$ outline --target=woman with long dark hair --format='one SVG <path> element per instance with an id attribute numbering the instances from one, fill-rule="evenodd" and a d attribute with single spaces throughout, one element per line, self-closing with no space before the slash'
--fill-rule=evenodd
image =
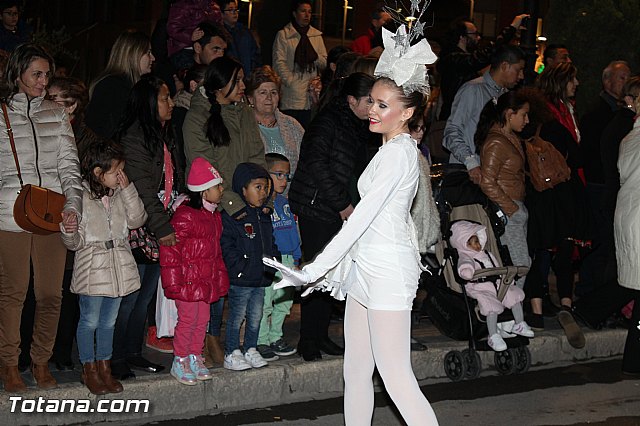
<path id="1" fill-rule="evenodd" d="M 240 63 L 228 57 L 214 59 L 208 66 L 203 83 L 195 92 L 182 129 L 188 169 L 196 157 L 202 157 L 209 161 L 227 182 L 231 182 L 235 168 L 239 163 L 248 162 L 256 163 L 267 169 L 264 146 L 253 110 L 244 102 L 245 86 L 244 81 L 244 72 Z M 224 302 L 224 297 L 211 304 L 211 318 L 206 338 L 205 353 L 206 365 L 211 366 L 213 362 L 220 365 L 224 360 L 224 354 L 219 340 Z M 234 191 L 225 191 L 219 206 L 235 219 L 240 220 L 247 215 L 244 201 Z"/>
<path id="2" fill-rule="evenodd" d="M 176 244 L 175 232 L 170 222 L 170 209 L 175 196 L 183 189 L 184 175 L 176 160 L 177 154 L 170 122 L 174 103 L 170 98 L 168 86 L 159 78 L 146 73 L 133 87 L 126 106 L 123 118 L 118 127 L 115 138 L 122 146 L 126 155 L 125 171 L 131 181 L 135 183 L 148 215 L 146 230 L 154 235 L 160 245 L 172 246 Z M 160 271 L 159 263 L 146 261 L 143 255 L 137 257 L 141 283 L 140 290 L 123 298 L 115 327 L 112 371 L 115 376 L 124 379 L 134 376 L 129 366 L 149 372 L 159 372 L 165 368 L 146 360 L 141 354 L 148 308 L 156 293 Z M 149 328 L 149 338 L 155 338 L 155 316 L 151 314 Z"/>
<path id="3" fill-rule="evenodd" d="M 585 345 L 584 335 L 574 319 L 572 313 L 574 276 L 572 262 L 572 256 L 574 249 L 574 241 L 589 238 L 589 216 L 584 191 L 584 185 L 581 178 L 582 160 L 579 147 L 580 136 L 573 106 L 570 100 L 575 95 L 578 84 L 576 67 L 570 63 L 562 63 L 545 69 L 536 82 L 541 99 L 537 99 L 534 92 L 528 95 L 531 106 L 532 130 L 540 125 L 540 137 L 549 142 L 564 156 L 571 171 L 570 179 L 542 192 L 537 191 L 532 188 L 528 190 L 526 203 L 529 211 L 528 238 L 530 252 L 535 254 L 527 279 L 525 289 L 531 301 L 533 315 L 530 324 L 534 329 L 543 329 L 542 302 L 544 295 L 544 282 L 549 270 L 543 271 L 541 266 L 549 257 L 556 276 L 557 287 L 561 308 L 557 318 L 564 329 L 570 344 L 578 349 Z"/>
<path id="4" fill-rule="evenodd" d="M 356 73 L 335 82 L 337 95 L 321 110 L 308 127 L 302 141 L 298 166 L 289 191 L 290 208 L 298 215 L 304 259 L 312 260 L 340 229 L 353 211 L 358 195 L 351 190 L 350 184 L 356 172 L 357 155 L 370 136 L 366 121 L 371 103 L 369 96 L 375 78 L 363 73 Z M 301 326 L 298 352 L 307 361 L 321 359 L 321 351 L 331 355 L 341 355 L 345 350 L 327 337 L 333 300 L 328 294 L 316 293 L 303 300 L 301 307 Z"/>

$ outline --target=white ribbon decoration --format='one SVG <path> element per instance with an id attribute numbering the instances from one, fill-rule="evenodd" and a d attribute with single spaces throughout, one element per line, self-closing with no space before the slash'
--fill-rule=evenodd
<path id="1" fill-rule="evenodd" d="M 380 57 L 374 73 L 377 76 L 382 76 L 390 78 L 399 86 L 401 86 L 406 94 L 410 93 L 415 90 L 425 93 L 429 91 L 427 76 L 426 64 L 434 63 L 437 59 L 426 39 L 422 39 L 419 43 L 409 47 L 409 39 L 407 35 L 405 25 L 401 25 L 398 29 L 395 34 L 382 27 L 382 36 L 385 49 Z"/>

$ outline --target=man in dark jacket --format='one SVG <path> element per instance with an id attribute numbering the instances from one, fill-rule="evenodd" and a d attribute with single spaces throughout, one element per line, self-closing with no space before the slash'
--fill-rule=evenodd
<path id="1" fill-rule="evenodd" d="M 448 45 L 443 50 L 436 68 L 441 76 L 441 92 L 443 102 L 438 120 L 445 120 L 449 117 L 454 98 L 459 88 L 466 82 L 478 77 L 481 70 L 490 65 L 491 56 L 495 49 L 502 44 L 507 44 L 513 39 L 521 25 L 524 18 L 530 15 L 523 14 L 515 17 L 510 25 L 502 29 L 501 33 L 497 36 L 495 44 L 490 42 L 483 48 L 478 48 L 478 44 L 481 38 L 477 28 L 472 21 L 465 19 L 458 19 L 452 23 L 448 36 Z"/>
<path id="2" fill-rule="evenodd" d="M 246 79 L 256 67 L 260 67 L 262 64 L 260 49 L 250 30 L 238 22 L 238 4 L 236 0 L 223 0 L 219 2 L 222 12 L 222 16 L 224 27 L 230 35 L 229 45 L 227 51 L 228 55 L 238 60 L 242 65 Z"/>
<path id="3" fill-rule="evenodd" d="M 623 93 L 623 88 L 631 73 L 629 66 L 625 61 L 612 61 L 602 72 L 602 91 L 599 95 L 594 107 L 583 116 L 580 121 L 580 133 L 581 137 L 580 146 L 582 153 L 587 195 L 589 207 L 595 223 L 601 224 L 607 221 L 603 209 L 605 190 L 601 148 L 601 137 L 604 130 L 622 105 Z M 599 226 L 594 228 L 595 233 L 594 237 L 596 249 L 590 254 L 588 262 L 583 262 L 580 273 L 580 282 L 576 289 L 576 293 L 582 295 L 605 283 L 604 274 L 607 255 L 602 244 L 603 240 L 612 240 L 612 235 L 607 236 L 604 227 Z"/>

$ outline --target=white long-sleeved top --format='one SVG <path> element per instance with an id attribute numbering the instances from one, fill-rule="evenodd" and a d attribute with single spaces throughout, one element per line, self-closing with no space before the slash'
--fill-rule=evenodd
<path id="1" fill-rule="evenodd" d="M 340 231 L 314 260 L 303 268 L 313 283 L 334 269 L 344 259 L 354 262 L 342 284 L 348 295 L 368 308 L 379 310 L 410 310 L 416 293 L 420 272 L 415 230 L 410 214 L 410 208 L 418 186 L 419 173 L 417 151 L 414 140 L 407 134 L 401 134 L 384 144 L 369 164 L 357 182 L 361 199 L 354 211 Z"/>

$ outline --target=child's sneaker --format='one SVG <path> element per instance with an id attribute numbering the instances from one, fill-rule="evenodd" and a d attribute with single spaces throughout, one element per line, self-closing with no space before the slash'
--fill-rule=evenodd
<path id="1" fill-rule="evenodd" d="M 257 349 L 260 354 L 265 361 L 275 361 L 279 359 L 279 357 L 272 349 L 269 345 L 259 345 L 258 344 Z"/>
<path id="2" fill-rule="evenodd" d="M 224 360 L 224 368 L 231 370 L 238 371 L 250 369 L 252 368 L 252 365 L 248 363 L 243 355 L 239 349 L 235 349 L 232 353 L 225 355 Z"/>
<path id="3" fill-rule="evenodd" d="M 208 380 L 212 379 L 212 376 L 209 371 L 204 364 L 204 360 L 201 355 L 197 355 L 191 354 L 189 356 L 191 369 L 195 375 L 196 379 L 201 381 Z"/>
<path id="4" fill-rule="evenodd" d="M 260 368 L 269 364 L 260 354 L 255 348 L 250 348 L 245 352 L 244 357 L 245 359 L 250 366 L 254 368 Z"/>
<path id="5" fill-rule="evenodd" d="M 271 348 L 274 353 L 280 356 L 289 356 L 294 354 L 298 351 L 296 348 L 289 345 L 281 338 L 275 342 L 270 345 Z"/>
<path id="6" fill-rule="evenodd" d="M 488 338 L 488 344 L 494 351 L 499 352 L 503 351 L 507 349 L 507 345 L 501 336 L 497 333 L 492 335 Z"/>
<path id="7" fill-rule="evenodd" d="M 511 332 L 524 337 L 532 338 L 534 337 L 534 333 L 533 331 L 525 321 L 523 321 L 514 325 L 511 331 Z"/>
<path id="8" fill-rule="evenodd" d="M 197 380 L 190 366 L 190 357 L 180 357 L 176 356 L 175 355 L 170 374 L 179 382 L 186 385 L 197 385 Z"/>

